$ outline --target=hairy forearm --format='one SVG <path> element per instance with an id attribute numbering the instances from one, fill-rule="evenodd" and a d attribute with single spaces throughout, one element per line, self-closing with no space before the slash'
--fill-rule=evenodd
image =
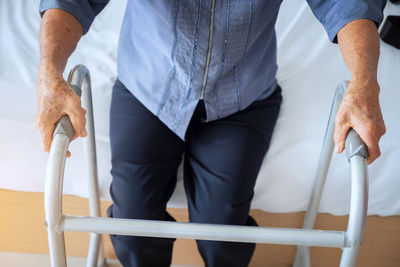
<path id="1" fill-rule="evenodd" d="M 377 28 L 373 21 L 364 19 L 360 19 L 349 23 L 338 32 L 338 41 L 344 60 L 352 75 L 352 80 L 362 83 L 376 83 L 377 77 L 377 68 L 379 56 L 379 38 Z M 379 91 L 379 87 L 376 87 Z"/>
<path id="2" fill-rule="evenodd" d="M 39 44 L 40 42 L 40 65 L 39 72 L 54 71 L 54 70 L 61 74 L 64 70 L 66 64 L 69 57 L 75 49 L 78 42 L 82 35 L 83 31 L 82 27 L 78 20 L 70 14 L 60 9 L 49 9 L 44 14 L 41 22 L 40 29 Z"/>

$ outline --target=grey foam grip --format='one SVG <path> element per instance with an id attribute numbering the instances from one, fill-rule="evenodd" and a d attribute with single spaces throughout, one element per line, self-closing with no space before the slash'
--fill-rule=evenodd
<path id="1" fill-rule="evenodd" d="M 60 134 L 66 135 L 70 139 L 72 139 L 74 132 L 72 124 L 68 116 L 69 115 L 64 115 L 57 121 L 53 135 Z"/>
<path id="2" fill-rule="evenodd" d="M 367 159 L 368 157 L 368 152 L 366 147 L 364 143 L 361 139 L 359 135 L 352 129 L 350 129 L 347 135 L 345 143 L 346 153 L 348 160 L 352 157 L 356 155 L 360 155 Z"/>
<path id="3" fill-rule="evenodd" d="M 69 81 L 68 84 L 74 91 L 79 97 L 81 97 L 82 91 L 81 87 L 77 86 L 79 85 L 71 84 Z"/>

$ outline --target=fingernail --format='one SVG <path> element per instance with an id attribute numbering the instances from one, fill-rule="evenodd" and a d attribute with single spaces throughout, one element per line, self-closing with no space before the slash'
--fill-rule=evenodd
<path id="1" fill-rule="evenodd" d="M 339 147 L 336 143 L 335 148 L 335 153 L 339 153 Z"/>

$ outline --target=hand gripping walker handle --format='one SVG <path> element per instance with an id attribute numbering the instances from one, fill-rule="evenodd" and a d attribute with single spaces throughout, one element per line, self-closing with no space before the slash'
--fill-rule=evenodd
<path id="1" fill-rule="evenodd" d="M 350 129 L 347 134 L 347 135 L 345 143 L 346 154 L 349 161 L 351 160 L 349 159 L 356 155 L 360 155 L 367 159 L 368 158 L 368 154 L 366 146 L 358 134 L 352 129 Z"/>
<path id="2" fill-rule="evenodd" d="M 89 73 L 86 67 L 82 65 L 76 65 L 70 72 L 67 80 L 67 84 L 71 87 L 78 96 L 81 97 L 82 91 L 81 87 L 82 87 L 83 80 L 85 76 L 85 75 L 89 75 Z M 54 136 L 57 134 L 61 134 L 66 135 L 71 140 L 74 134 L 74 130 L 70 119 L 68 115 L 64 115 L 57 121 L 53 135 Z"/>
<path id="3" fill-rule="evenodd" d="M 367 149 L 365 144 L 362 140 L 359 135 L 355 130 L 351 128 L 348 132 L 346 138 L 345 143 L 345 147 L 347 158 L 350 162 L 350 159 L 354 156 L 358 155 L 362 156 L 367 159 L 368 158 L 368 154 Z M 338 109 L 341 102 L 348 88 L 349 81 L 345 81 L 340 84 L 336 90 L 335 95 L 335 102 L 337 102 L 336 109 Z M 332 122 L 333 120 L 337 110 L 333 111 L 335 112 L 331 112 Z"/>

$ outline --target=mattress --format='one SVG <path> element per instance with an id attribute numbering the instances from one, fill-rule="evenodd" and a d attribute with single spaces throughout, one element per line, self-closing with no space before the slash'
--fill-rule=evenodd
<path id="1" fill-rule="evenodd" d="M 259 209 L 269 212 L 294 212 L 306 209 L 336 84 L 345 79 L 350 79 L 350 74 L 343 62 L 338 46 L 330 43 L 323 28 L 312 14 L 305 0 L 293 0 L 282 3 L 276 26 L 278 45 L 278 81 L 283 90 L 283 103 L 270 148 L 265 157 L 256 185 L 252 208 Z M 40 150 L 39 134 L 33 125 L 35 110 L 35 88 L 37 69 L 39 62 L 38 35 L 40 19 L 38 11 L 39 1 L 8 0 L 1 3 L 0 12 L 0 188 L 23 191 L 44 192 L 44 176 L 48 154 Z M 67 65 L 67 71 L 77 64 L 85 64 L 91 72 L 92 80 L 100 190 L 102 199 L 109 199 L 110 172 L 111 164 L 108 132 L 111 88 L 116 78 L 116 66 L 118 37 L 126 1 L 112 1 L 97 18 L 88 34 L 84 36 Z M 382 156 L 369 166 L 369 215 L 400 215 L 400 122 L 399 118 L 400 112 L 400 50 L 381 42 L 381 55 L 379 64 L 378 77 L 381 87 L 380 101 L 388 133 L 380 141 Z M 333 156 L 319 211 L 338 215 L 349 214 L 350 180 L 349 165 L 344 154 Z M 76 140 L 69 146 L 73 156 L 67 160 L 63 193 L 87 197 L 87 183 L 83 153 L 82 140 Z M 186 207 L 181 170 L 179 170 L 177 186 L 168 206 L 182 208 Z M 400 14 L 400 7 L 389 3 L 384 14 Z"/>

